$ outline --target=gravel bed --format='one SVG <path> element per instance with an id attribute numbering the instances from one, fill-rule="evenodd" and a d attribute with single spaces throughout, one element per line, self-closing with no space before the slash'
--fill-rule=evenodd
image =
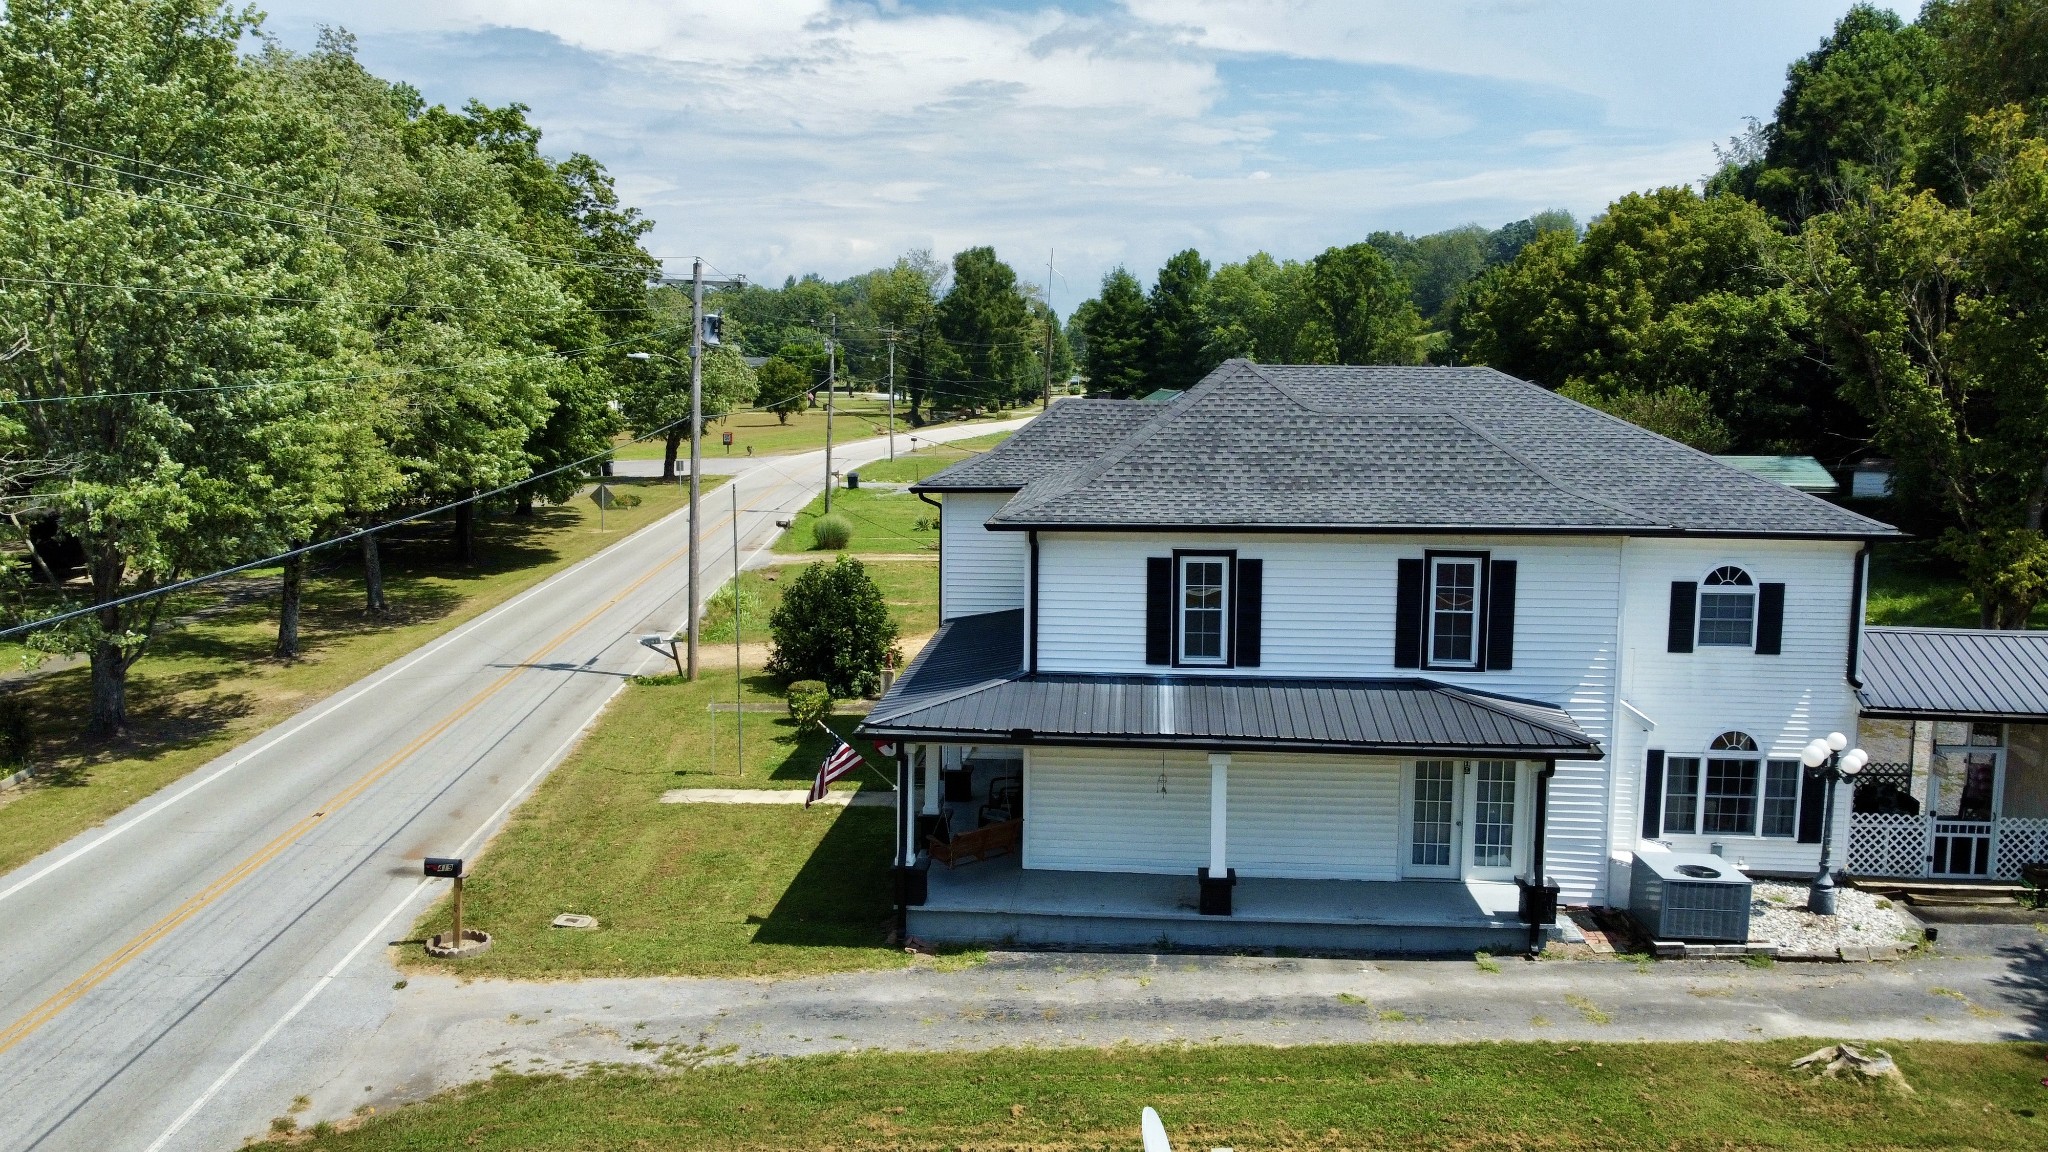
<path id="1" fill-rule="evenodd" d="M 1751 941 L 1772 943 L 1787 951 L 1831 950 L 1842 947 L 1911 945 L 1919 939 L 1916 928 L 1893 902 L 1870 893 L 1844 887 L 1837 890 L 1838 916 L 1820 917 L 1806 911 L 1809 885 L 1759 881 L 1754 883 L 1750 935 Z"/>

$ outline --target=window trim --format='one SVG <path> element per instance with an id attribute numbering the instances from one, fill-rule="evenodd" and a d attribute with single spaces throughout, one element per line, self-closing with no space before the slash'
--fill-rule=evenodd
<path id="1" fill-rule="evenodd" d="M 1661 837 L 1694 836 L 1705 838 L 1797 842 L 1798 816 L 1808 783 L 1808 774 L 1800 768 L 1797 758 L 1773 755 L 1769 747 L 1742 730 L 1730 728 L 1717 733 L 1702 749 L 1675 753 L 1667 752 L 1660 790 L 1661 805 L 1658 824 Z M 1750 794 L 1750 817 L 1747 831 L 1709 831 L 1706 827 L 1710 766 L 1714 760 L 1751 762 L 1756 769 Z M 1773 764 L 1794 764 L 1793 789 L 1788 799 L 1793 817 L 1789 830 L 1781 833 L 1765 831 L 1766 810 L 1771 798 L 1771 770 Z M 1692 764 L 1692 803 L 1685 820 L 1691 831 L 1671 829 L 1674 811 L 1672 785 L 1679 773 L 1675 761 Z M 1713 748 L 1714 742 L 1729 734 L 1742 734 L 1755 746 L 1754 750 Z"/>
<path id="2" fill-rule="evenodd" d="M 1694 609 L 1694 648 L 1743 649 L 1754 651 L 1757 639 L 1761 599 L 1760 593 L 1761 583 L 1745 565 L 1734 563 L 1716 564 L 1697 584 Z M 1746 595 L 1750 603 L 1747 637 L 1739 642 L 1704 639 L 1707 634 L 1706 611 L 1708 596 Z M 1746 580 L 1747 584 L 1712 584 L 1708 582 L 1714 574 L 1731 568 Z M 1732 593 L 1727 589 L 1742 589 Z"/>
<path id="3" fill-rule="evenodd" d="M 1424 550 L 1423 611 L 1420 667 L 1424 669 L 1467 672 L 1484 672 L 1488 638 L 1487 623 L 1489 612 L 1491 553 L 1484 551 L 1453 550 Z M 1470 661 L 1442 661 L 1434 658 L 1434 647 L 1436 616 L 1435 602 L 1437 563 L 1441 560 L 1459 560 L 1473 562 L 1475 570 L 1473 618 L 1472 655 Z"/>
<path id="4" fill-rule="evenodd" d="M 1230 668 L 1235 666 L 1234 635 L 1237 591 L 1236 550 L 1200 549 L 1177 549 L 1173 551 L 1172 608 L 1172 666 L 1202 669 Z M 1185 636 L 1185 567 L 1189 560 L 1220 560 L 1224 567 L 1224 602 L 1222 606 L 1220 658 L 1187 658 L 1183 651 Z"/>

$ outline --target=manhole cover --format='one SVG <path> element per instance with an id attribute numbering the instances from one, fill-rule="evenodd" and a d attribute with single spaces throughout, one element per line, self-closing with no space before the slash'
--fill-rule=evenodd
<path id="1" fill-rule="evenodd" d="M 595 917 L 583 914 L 565 913 L 557 916 L 551 922 L 551 926 L 556 928 L 573 929 L 594 929 L 598 927 L 598 922 Z"/>

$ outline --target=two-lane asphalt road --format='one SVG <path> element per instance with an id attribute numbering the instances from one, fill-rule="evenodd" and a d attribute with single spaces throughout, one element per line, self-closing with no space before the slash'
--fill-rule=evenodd
<path id="1" fill-rule="evenodd" d="M 105 824 L 0 878 L 0 1149 L 233 1148 L 343 1066 L 349 1045 L 396 1009 L 383 947 L 437 894 L 420 876 L 423 855 L 471 855 L 523 795 L 557 763 L 626 677 L 664 659 L 638 644 L 638 637 L 682 624 L 688 550 L 686 513 L 677 513 L 630 536 L 233 751 Z M 735 474 L 742 551 L 765 548 L 779 518 L 805 505 L 822 487 L 822 453 L 717 462 Z M 732 570 L 732 498 L 722 489 L 706 495 L 701 541 L 706 595 Z M 853 468 L 886 452 L 879 438 L 841 446 L 834 461 Z M 1014 424 L 919 432 L 926 441 L 979 435 Z"/>

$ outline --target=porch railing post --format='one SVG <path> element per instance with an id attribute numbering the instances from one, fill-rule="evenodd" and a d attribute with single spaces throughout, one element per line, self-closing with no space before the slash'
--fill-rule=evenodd
<path id="1" fill-rule="evenodd" d="M 1197 872 L 1200 889 L 1198 908 L 1202 915 L 1232 915 L 1232 889 L 1235 877 L 1227 859 L 1228 772 L 1231 756 L 1227 753 L 1213 753 L 1208 756 L 1211 771 L 1209 864 Z"/>

